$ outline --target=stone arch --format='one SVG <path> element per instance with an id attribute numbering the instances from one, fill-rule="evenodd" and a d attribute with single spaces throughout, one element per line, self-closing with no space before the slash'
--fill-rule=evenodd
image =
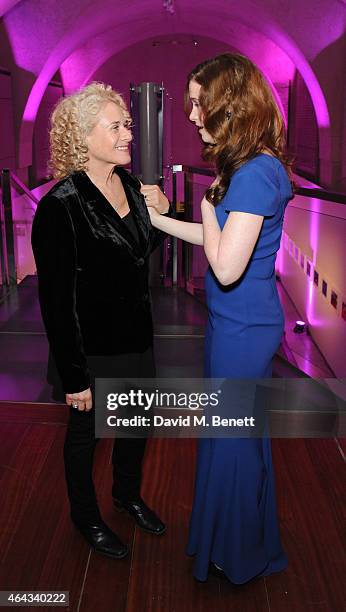
<path id="1" fill-rule="evenodd" d="M 31 90 L 23 113 L 20 131 L 19 156 L 19 166 L 27 166 L 31 163 L 29 142 L 31 142 L 34 123 L 39 105 L 48 83 L 66 58 L 70 56 L 72 52 L 83 45 L 89 38 L 116 27 L 118 35 L 116 53 L 136 42 L 152 36 L 158 36 L 171 33 L 168 21 L 164 22 L 158 17 L 151 20 L 146 30 L 147 34 L 143 35 L 143 19 L 148 23 L 148 16 L 138 15 L 131 25 L 131 37 L 127 36 L 129 31 L 121 27 L 119 14 L 113 17 L 113 12 L 104 11 L 103 15 L 98 15 L 98 19 L 91 20 L 89 13 L 82 14 L 79 22 L 75 22 L 73 30 L 68 32 L 55 47 L 44 65 Z M 318 80 L 309 62 L 296 44 L 285 31 L 272 21 L 268 23 L 267 16 L 263 15 L 262 21 L 256 20 L 256 30 L 271 40 L 287 54 L 301 74 L 309 90 L 314 107 L 319 128 L 320 142 L 328 156 L 331 149 L 331 142 L 329 114 L 326 100 Z M 194 14 L 191 23 L 185 22 L 184 28 L 180 28 L 181 33 L 186 33 L 205 36 L 210 35 L 210 27 L 207 20 L 199 23 Z M 253 30 L 253 16 L 239 10 L 234 14 L 225 16 L 225 21 L 238 21 Z M 230 43 L 227 39 L 227 30 L 226 25 L 223 30 L 219 29 L 217 39 Z"/>

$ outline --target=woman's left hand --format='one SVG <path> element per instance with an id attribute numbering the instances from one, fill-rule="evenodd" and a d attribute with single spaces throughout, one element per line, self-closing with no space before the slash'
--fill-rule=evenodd
<path id="1" fill-rule="evenodd" d="M 168 200 L 161 190 L 158 185 L 141 185 L 141 192 L 144 196 L 148 207 L 154 207 L 159 214 L 164 214 L 168 212 L 169 208 L 169 202 Z"/>

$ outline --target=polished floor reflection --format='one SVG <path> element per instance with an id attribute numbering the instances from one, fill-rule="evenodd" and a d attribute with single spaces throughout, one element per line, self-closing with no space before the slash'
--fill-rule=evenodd
<path id="1" fill-rule="evenodd" d="M 50 388 L 45 381 L 48 346 L 40 314 L 37 296 L 37 280 L 35 276 L 29 276 L 3 300 L 0 307 L 0 401 L 51 402 Z M 203 375 L 203 359 L 204 329 L 207 313 L 204 303 L 178 288 L 153 288 L 152 293 L 155 330 L 155 351 L 159 377 L 199 377 Z M 281 299 L 286 316 L 285 336 L 274 362 L 274 375 L 282 377 L 296 377 L 306 375 L 319 378 L 334 376 L 320 352 L 308 334 L 297 335 L 293 331 L 294 323 L 299 316 L 294 306 L 282 286 L 278 284 Z"/>
<path id="2" fill-rule="evenodd" d="M 342 502 L 345 466 L 340 446 L 332 439 L 274 439 L 272 443 L 280 524 L 283 545 L 288 555 L 289 565 L 286 571 L 240 585 L 233 585 L 214 576 L 205 583 L 196 583 L 192 576 L 192 561 L 185 553 L 192 499 L 195 463 L 195 439 L 150 439 L 145 460 L 142 493 L 145 500 L 155 508 L 167 525 L 167 532 L 159 538 L 142 532 L 128 516 L 114 511 L 111 500 L 111 460 L 112 440 L 100 440 L 96 450 L 94 478 L 99 501 L 104 519 L 131 548 L 130 556 L 120 561 L 115 561 L 91 551 L 70 521 L 63 472 L 63 448 L 68 412 L 63 405 L 36 405 L 0 402 L 0 479 L 2 488 L 0 547 L 0 589 L 70 591 L 70 611 L 91 612 L 101 609 L 111 612 L 168 612 L 179 611 L 220 612 L 303 612 L 310 611 L 332 612 L 344 610 L 343 586 L 346 567 L 342 547 L 344 532 Z"/>

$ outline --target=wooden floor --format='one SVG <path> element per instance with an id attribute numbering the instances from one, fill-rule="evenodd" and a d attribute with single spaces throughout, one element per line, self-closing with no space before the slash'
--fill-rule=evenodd
<path id="1" fill-rule="evenodd" d="M 111 501 L 111 440 L 101 440 L 96 451 L 95 480 L 100 503 L 105 520 L 131 547 L 131 554 L 124 560 L 115 561 L 93 552 L 74 529 L 69 519 L 63 472 L 62 450 L 66 427 L 67 407 L 57 405 L 11 404 L 3 402 L 0 406 L 0 473 L 1 489 L 0 526 L 1 590 L 68 590 L 70 595 L 70 610 L 85 612 L 99 610 L 117 612 L 197 612 L 201 611 L 284 612 L 340 612 L 345 609 L 346 594 L 343 590 L 346 572 L 343 542 L 345 538 L 345 467 L 341 447 L 344 442 L 331 439 L 291 440 L 272 440 L 282 540 L 289 559 L 289 568 L 282 573 L 251 581 L 243 586 L 234 586 L 213 576 L 205 583 L 198 583 L 191 577 L 192 561 L 184 553 L 187 538 L 189 514 L 191 509 L 195 460 L 194 442 L 186 439 L 151 440 L 146 457 L 143 496 L 158 512 L 167 525 L 167 532 L 161 537 L 149 536 L 136 528 L 129 516 L 113 512 Z"/>

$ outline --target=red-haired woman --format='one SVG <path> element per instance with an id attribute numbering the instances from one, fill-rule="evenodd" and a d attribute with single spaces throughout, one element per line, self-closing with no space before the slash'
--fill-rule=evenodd
<path id="1" fill-rule="evenodd" d="M 222 54 L 199 65 L 189 74 L 186 95 L 192 107 L 189 118 L 196 126 L 204 143 L 204 158 L 214 162 L 218 176 L 202 200 L 202 224 L 187 223 L 162 217 L 154 210 L 164 197 L 154 186 L 143 186 L 142 191 L 146 194 L 153 225 L 191 243 L 203 245 L 209 264 L 205 286 L 209 313 L 206 331 L 205 354 L 205 377 L 253 379 L 271 376 L 272 360 L 282 338 L 284 318 L 276 287 L 274 265 L 280 242 L 285 207 L 292 196 L 289 164 L 284 153 L 285 138 L 283 121 L 270 89 L 261 73 L 249 59 L 237 54 Z M 281 546 L 276 507 L 274 478 L 269 437 L 199 439 L 194 502 L 190 526 L 188 554 L 195 555 L 194 577 L 202 581 L 206 580 L 210 569 L 217 571 L 235 583 L 243 583 L 256 576 L 262 576 L 285 569 L 287 558 Z"/>

